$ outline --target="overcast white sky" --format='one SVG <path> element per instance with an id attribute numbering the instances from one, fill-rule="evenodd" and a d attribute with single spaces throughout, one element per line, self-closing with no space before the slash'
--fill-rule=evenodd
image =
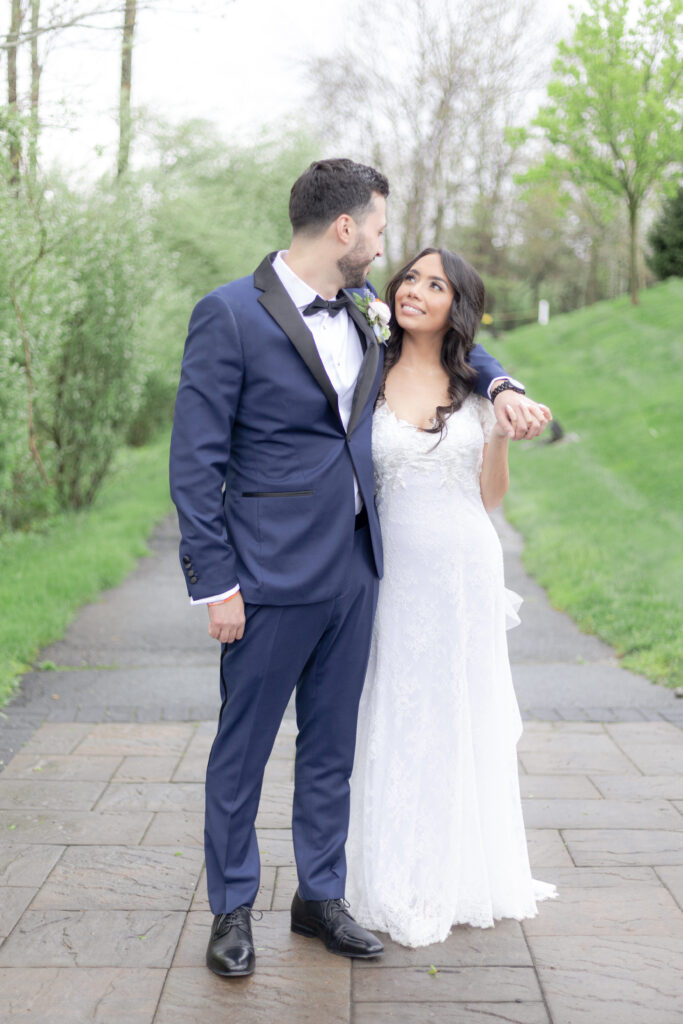
<path id="1" fill-rule="evenodd" d="M 335 47 L 352 39 L 354 27 L 348 18 L 350 0 L 203 0 L 153 0 L 153 9 L 140 12 L 133 70 L 133 106 L 144 106 L 172 121 L 201 116 L 215 122 L 226 138 L 248 141 L 262 124 L 274 124 L 302 109 L 308 89 L 300 70 L 303 55 L 334 56 Z M 115 158 L 120 38 L 118 31 L 74 30 L 61 36 L 47 56 L 43 81 L 43 118 L 54 127 L 47 127 L 43 136 L 43 155 L 47 162 L 56 157 L 61 162 L 93 172 L 113 164 Z M 549 29 L 555 39 L 567 34 L 571 24 L 568 6 L 563 0 L 543 0 L 541 7 Z M 86 11 L 92 5 L 82 0 Z"/>

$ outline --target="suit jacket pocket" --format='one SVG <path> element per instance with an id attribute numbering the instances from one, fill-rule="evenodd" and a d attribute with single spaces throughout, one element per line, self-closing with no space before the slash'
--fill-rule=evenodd
<path id="1" fill-rule="evenodd" d="M 302 490 L 298 491 L 272 492 L 242 492 L 242 497 L 249 498 L 274 498 L 289 497 L 312 496 L 313 492 L 312 490 Z"/>

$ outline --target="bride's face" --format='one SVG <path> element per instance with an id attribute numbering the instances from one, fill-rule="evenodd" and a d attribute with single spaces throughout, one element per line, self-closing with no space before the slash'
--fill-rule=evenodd
<path id="1" fill-rule="evenodd" d="M 432 333 L 445 332 L 449 322 L 449 314 L 455 291 L 445 275 L 441 258 L 438 253 L 426 255 L 414 263 L 397 289 L 395 300 L 395 317 L 399 325 L 409 333 L 424 332 Z"/>

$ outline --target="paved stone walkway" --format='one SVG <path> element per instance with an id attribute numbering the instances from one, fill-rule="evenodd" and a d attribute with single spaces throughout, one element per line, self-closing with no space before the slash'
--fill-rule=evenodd
<path id="1" fill-rule="evenodd" d="M 509 585 L 524 594 L 523 626 L 510 635 L 515 682 L 526 722 L 519 757 L 530 853 L 536 877 L 556 882 L 562 898 L 542 905 L 535 920 L 506 921 L 486 931 L 457 927 L 445 943 L 414 952 L 389 943 L 382 961 L 352 964 L 289 932 L 288 908 L 295 885 L 290 826 L 294 722 L 287 714 L 269 765 L 258 819 L 264 873 L 257 906 L 265 912 L 254 928 L 259 966 L 253 978 L 228 982 L 212 976 L 202 964 L 210 920 L 202 864 L 202 780 L 218 707 L 217 649 L 205 634 L 205 614 L 188 608 L 177 563 L 175 528 L 168 522 L 154 535 L 154 552 L 124 584 L 81 612 L 63 641 L 40 655 L 60 668 L 26 675 L 20 693 L 0 719 L 0 912 L 0 1024 L 18 1021 L 57 1024 L 226 1024 L 348 1024 L 671 1024 L 683 1022 L 683 700 L 618 667 L 611 650 L 550 608 L 543 592 L 521 570 L 518 537 L 501 520 Z"/>

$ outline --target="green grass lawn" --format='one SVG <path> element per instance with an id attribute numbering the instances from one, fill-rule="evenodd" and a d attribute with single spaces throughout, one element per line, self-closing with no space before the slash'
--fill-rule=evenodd
<path id="1" fill-rule="evenodd" d="M 596 633 L 616 648 L 625 665 L 669 686 L 683 684 L 683 336 L 683 279 L 672 279 L 642 293 L 640 306 L 634 308 L 626 297 L 555 318 L 545 328 L 534 325 L 511 333 L 493 349 L 509 371 L 524 380 L 530 395 L 550 405 L 558 422 L 577 439 L 556 444 L 522 443 L 512 446 L 511 465 L 512 484 L 506 503 L 507 516 L 526 538 L 524 564 L 547 590 L 554 605 L 568 612 L 586 632 Z"/>
<path id="2" fill-rule="evenodd" d="M 66 626 L 80 606 L 96 597 L 102 590 L 118 583 L 129 573 L 138 558 L 147 552 L 147 539 L 152 528 L 172 508 L 168 492 L 168 437 L 140 449 L 128 449 L 121 452 L 93 507 L 86 511 L 59 516 L 31 532 L 6 534 L 1 537 L 3 571 L 0 577 L 0 706 L 11 695 L 18 675 L 26 670 L 40 648 L 60 638 Z"/>

